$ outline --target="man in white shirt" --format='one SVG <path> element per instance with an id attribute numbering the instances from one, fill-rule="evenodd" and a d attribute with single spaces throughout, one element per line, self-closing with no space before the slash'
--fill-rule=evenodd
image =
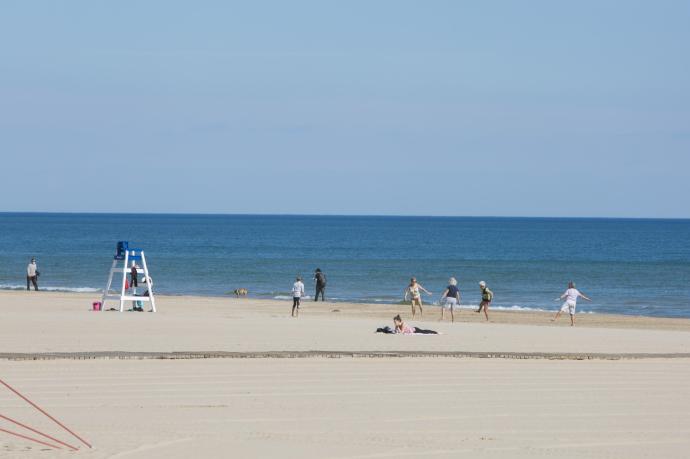
<path id="1" fill-rule="evenodd" d="M 561 308 L 557 313 L 552 321 L 557 320 L 563 312 L 568 312 L 570 316 L 571 322 L 571 326 L 574 326 L 574 320 L 576 308 L 577 300 L 579 296 L 588 301 L 592 300 L 575 288 L 575 283 L 571 281 L 568 285 L 568 289 L 557 299 L 566 299 Z"/>
<path id="2" fill-rule="evenodd" d="M 35 291 L 38 291 L 38 287 L 37 282 L 39 274 L 37 268 L 36 259 L 33 257 L 27 267 L 27 291 L 30 290 L 30 285 L 33 284 Z"/>
<path id="3" fill-rule="evenodd" d="M 297 277 L 292 289 L 293 299 L 292 313 L 292 317 L 298 317 L 299 310 L 301 297 L 304 296 L 304 285 L 302 281 L 301 277 Z"/>

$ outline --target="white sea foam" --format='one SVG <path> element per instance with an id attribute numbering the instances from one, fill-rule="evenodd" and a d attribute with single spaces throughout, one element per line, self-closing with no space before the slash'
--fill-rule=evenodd
<path id="1" fill-rule="evenodd" d="M 535 311 L 539 312 L 550 311 L 546 309 L 516 305 L 508 306 L 497 306 L 492 304 L 490 307 L 490 310 L 515 311 Z M 464 309 L 473 309 L 475 310 L 480 306 L 477 304 L 460 304 L 457 308 Z M 437 301 L 432 304 L 438 307 L 442 305 L 442 301 Z"/>
<path id="2" fill-rule="evenodd" d="M 279 300 L 292 300 L 293 298 L 292 296 L 286 295 L 277 295 L 272 297 L 274 298 L 272 299 Z M 308 296 L 303 296 L 300 298 L 305 299 L 310 299 L 310 297 Z"/>
<path id="3" fill-rule="evenodd" d="M 334 297 L 329 297 L 328 301 L 341 302 L 368 303 L 399 305 L 402 304 L 394 299 L 375 298 L 369 299 L 353 299 Z M 547 309 L 535 307 L 529 307 L 517 305 L 507 306 L 498 306 L 492 305 L 490 309 L 492 310 L 515 311 L 524 311 L 547 312 L 552 311 L 551 309 Z M 474 310 L 478 309 L 478 304 L 462 304 L 458 306 L 459 309 Z M 281 294 L 272 296 L 273 299 L 278 300 L 291 300 L 293 296 Z M 429 304 L 435 306 L 441 306 L 441 301 L 437 301 Z M 303 296 L 302 300 L 311 299 L 309 296 Z M 583 313 L 591 313 L 591 311 L 577 311 Z"/>
<path id="4" fill-rule="evenodd" d="M 61 292 L 89 293 L 97 292 L 101 292 L 103 290 L 98 288 L 86 287 L 65 287 L 45 286 L 39 285 L 39 290 Z M 0 284 L 0 290 L 25 290 L 27 286 L 18 284 Z"/>
<path id="5" fill-rule="evenodd" d="M 517 311 L 547 311 L 544 309 L 540 308 L 524 307 L 526 306 L 513 305 L 508 307 L 504 306 L 493 306 L 493 305 L 489 308 L 495 310 Z"/>
<path id="6" fill-rule="evenodd" d="M 327 301 L 337 302 L 368 303 L 373 303 L 385 305 L 408 305 L 410 302 L 403 302 L 394 298 L 354 298 L 328 297 Z M 491 304 L 490 310 L 505 311 L 545 312 L 555 312 L 558 308 L 540 307 L 533 307 L 523 306 L 515 304 L 510 306 L 499 306 Z M 282 292 L 269 292 L 264 293 L 260 293 L 259 297 L 266 295 L 275 300 L 292 300 L 292 295 Z M 459 304 L 456 309 L 475 310 L 478 308 L 478 304 Z M 442 301 L 436 300 L 425 304 L 438 307 L 442 305 Z M 577 314 L 594 314 L 594 311 L 578 310 Z M 306 294 L 301 300 L 311 300 L 314 298 Z M 0 284 L 0 289 L 4 287 Z"/>

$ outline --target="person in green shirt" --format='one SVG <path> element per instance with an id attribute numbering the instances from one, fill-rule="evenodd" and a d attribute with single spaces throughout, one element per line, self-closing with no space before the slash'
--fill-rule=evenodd
<path id="1" fill-rule="evenodd" d="M 485 281 L 481 281 L 479 284 L 481 292 L 481 301 L 479 307 L 475 312 L 480 313 L 483 308 L 485 316 L 487 322 L 489 320 L 488 311 L 490 305 L 493 298 L 493 293 L 487 286 Z"/>

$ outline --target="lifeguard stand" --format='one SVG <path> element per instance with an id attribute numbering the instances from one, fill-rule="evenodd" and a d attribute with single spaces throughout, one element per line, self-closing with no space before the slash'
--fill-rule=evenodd
<path id="1" fill-rule="evenodd" d="M 153 283 L 150 277 L 146 262 L 144 251 L 137 248 L 129 248 L 127 241 L 118 241 L 117 248 L 110 271 L 106 287 L 103 292 L 101 310 L 105 310 L 106 301 L 109 299 L 118 299 L 120 304 L 119 310 L 123 313 L 125 301 L 134 301 L 151 302 L 151 312 L 156 312 L 155 300 L 153 290 Z M 132 287 L 129 295 L 127 291 L 127 274 L 131 271 L 131 267 L 128 267 L 129 262 L 141 262 L 141 266 L 136 265 L 137 273 L 144 273 L 144 286 L 148 291 L 148 296 L 140 296 L 136 295 L 136 289 Z M 122 282 L 120 292 L 111 291 L 114 275 L 122 272 Z"/>

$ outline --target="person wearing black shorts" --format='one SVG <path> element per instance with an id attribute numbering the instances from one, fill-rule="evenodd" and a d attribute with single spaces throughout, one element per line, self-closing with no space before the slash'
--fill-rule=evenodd
<path id="1" fill-rule="evenodd" d="M 302 281 L 301 277 L 298 276 L 295 283 L 293 285 L 292 292 L 293 296 L 292 317 L 298 317 L 301 298 L 304 294 L 304 285 Z"/>
<path id="2" fill-rule="evenodd" d="M 37 268 L 36 259 L 33 257 L 27 267 L 27 275 L 26 279 L 27 287 L 27 291 L 30 290 L 30 285 L 33 285 L 35 291 L 38 291 L 38 279 L 39 273 Z"/>

